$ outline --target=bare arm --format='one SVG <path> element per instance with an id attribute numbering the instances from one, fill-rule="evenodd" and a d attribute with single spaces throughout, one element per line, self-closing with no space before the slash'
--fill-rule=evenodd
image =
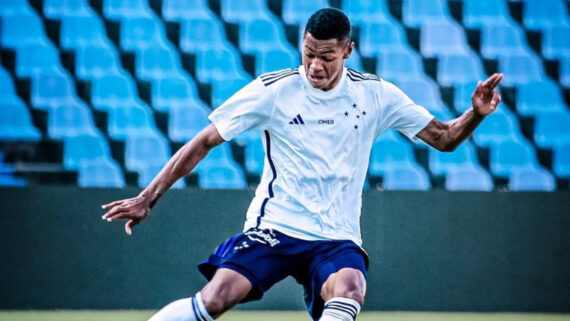
<path id="1" fill-rule="evenodd" d="M 137 196 L 129 199 L 119 200 L 102 206 L 103 209 L 108 210 L 101 218 L 110 222 L 117 219 L 123 219 L 127 220 L 125 227 L 126 233 L 130 235 L 133 227 L 146 217 L 151 209 L 159 199 L 177 180 L 186 175 L 204 158 L 211 149 L 224 142 L 222 138 L 215 127 L 211 124 L 200 132 L 197 136 L 177 151 L 150 184 Z"/>
<path id="2" fill-rule="evenodd" d="M 428 124 L 417 136 L 433 147 L 441 151 L 453 151 L 463 141 L 468 138 L 485 117 L 493 112 L 501 101 L 501 97 L 498 91 L 494 90 L 503 78 L 503 74 L 494 74 L 483 83 L 479 82 L 475 90 L 472 95 L 472 109 L 468 110 L 456 119 L 446 122 L 442 122 L 435 119 Z"/>

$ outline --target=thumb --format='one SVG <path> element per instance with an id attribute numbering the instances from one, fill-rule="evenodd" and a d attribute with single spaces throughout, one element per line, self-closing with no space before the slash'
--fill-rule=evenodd
<path id="1" fill-rule="evenodd" d="M 127 235 L 132 235 L 132 228 L 138 224 L 138 221 L 136 221 L 132 219 L 130 219 L 125 225 L 125 231 Z"/>

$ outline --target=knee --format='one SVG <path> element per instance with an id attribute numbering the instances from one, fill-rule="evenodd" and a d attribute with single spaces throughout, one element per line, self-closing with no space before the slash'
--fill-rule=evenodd
<path id="1" fill-rule="evenodd" d="M 345 268 L 333 274 L 331 274 L 323 286 L 321 293 L 322 298 L 325 302 L 335 297 L 341 297 L 353 299 L 361 304 L 364 302 L 366 290 L 366 281 L 361 271 L 355 269 Z"/>
<path id="2" fill-rule="evenodd" d="M 212 318 L 216 318 L 233 307 L 239 303 L 239 301 L 232 298 L 219 296 L 211 296 L 203 298 L 206 309 Z"/>
<path id="3" fill-rule="evenodd" d="M 207 310 L 211 317 L 216 318 L 236 305 L 247 295 L 251 289 L 251 283 L 243 276 L 233 271 L 225 269 L 220 269 L 216 274 L 212 280 L 201 290 L 202 299 Z"/>

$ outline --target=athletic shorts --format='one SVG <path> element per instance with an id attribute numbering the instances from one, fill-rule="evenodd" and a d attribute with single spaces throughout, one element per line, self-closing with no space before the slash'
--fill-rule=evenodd
<path id="1" fill-rule="evenodd" d="M 305 292 L 305 302 L 311 316 L 316 320 L 321 316 L 324 304 L 321 294 L 321 289 L 328 276 L 344 268 L 352 268 L 360 270 L 366 278 L 368 266 L 368 258 L 365 252 L 353 242 L 348 240 L 330 241 L 307 241 L 294 238 L 274 230 L 266 229 L 250 229 L 228 239 L 215 249 L 211 256 L 199 264 L 198 270 L 210 281 L 218 267 L 231 269 L 245 276 L 252 283 L 252 290 L 241 302 L 245 302 L 261 299 L 265 291 L 269 290 L 273 285 L 289 276 L 293 276 L 299 284 L 303 285 Z"/>

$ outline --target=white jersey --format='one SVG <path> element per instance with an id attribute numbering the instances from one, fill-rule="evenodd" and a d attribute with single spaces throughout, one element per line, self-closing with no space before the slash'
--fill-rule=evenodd
<path id="1" fill-rule="evenodd" d="M 341 79 L 335 88 L 325 92 L 314 88 L 307 80 L 304 67 L 292 68 L 262 75 L 240 90 L 208 116 L 226 142 L 247 130 L 261 130 L 266 155 L 262 177 L 248 211 L 244 230 L 254 227 L 274 229 L 293 237 L 306 240 L 351 240 L 361 246 L 360 221 L 362 190 L 368 167 L 370 152 L 376 137 L 385 129 L 397 129 L 411 139 L 434 118 L 425 108 L 417 105 L 394 85 L 371 74 L 363 74 L 344 67 Z"/>

